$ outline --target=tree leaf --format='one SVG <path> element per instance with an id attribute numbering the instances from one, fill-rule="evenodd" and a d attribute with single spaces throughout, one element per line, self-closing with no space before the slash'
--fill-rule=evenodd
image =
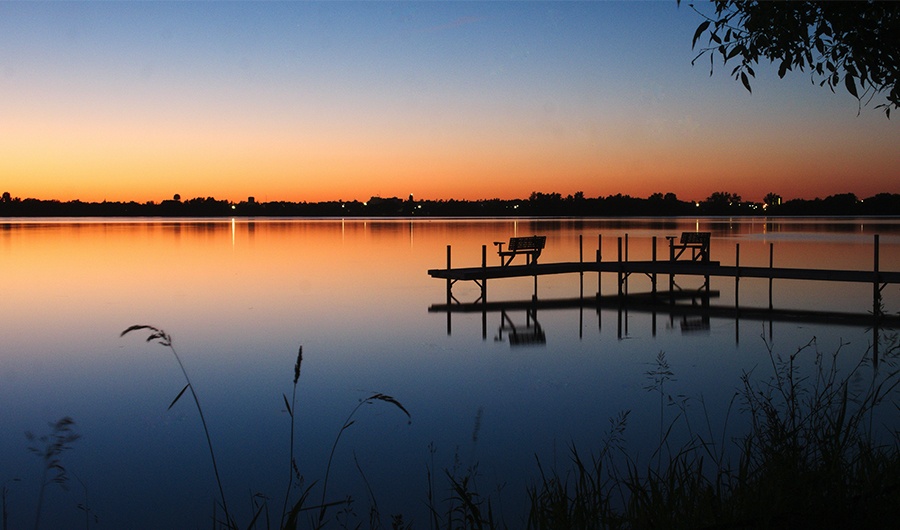
<path id="1" fill-rule="evenodd" d="M 779 78 L 783 78 L 787 70 L 791 69 L 790 68 L 789 61 L 785 60 L 781 62 L 781 63 L 778 70 L 778 74 Z"/>
<path id="2" fill-rule="evenodd" d="M 741 72 L 741 81 L 746 89 L 752 94 L 752 90 L 747 76 L 745 72 Z"/>
<path id="3" fill-rule="evenodd" d="M 704 31 L 706 31 L 710 24 L 710 20 L 706 20 L 698 26 L 693 38 L 692 43 L 692 50 L 695 46 L 697 41 Z"/>
<path id="4" fill-rule="evenodd" d="M 845 85 L 848 92 L 856 98 L 859 99 L 855 82 L 851 75 L 845 75 Z"/>
<path id="5" fill-rule="evenodd" d="M 733 46 L 731 50 L 727 55 L 725 59 L 726 61 L 729 60 L 739 54 L 743 51 L 743 47 L 739 44 L 734 46 Z"/>

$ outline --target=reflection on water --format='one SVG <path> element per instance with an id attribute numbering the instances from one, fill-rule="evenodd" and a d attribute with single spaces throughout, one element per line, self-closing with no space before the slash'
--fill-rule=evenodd
<path id="1" fill-rule="evenodd" d="M 13 221 L 0 223 L 0 345 L 0 480 L 7 488 L 10 528 L 32 526 L 41 462 L 28 453 L 24 431 L 46 432 L 46 423 L 71 415 L 82 438 L 62 458 L 75 480 L 69 492 L 48 488 L 42 526 L 61 528 L 84 524 L 77 506 L 86 495 L 103 528 L 199 527 L 207 525 L 217 491 L 196 410 L 183 400 L 166 409 L 184 385 L 177 364 L 160 347 L 118 334 L 131 324 L 152 324 L 170 332 L 202 402 L 226 491 L 240 519 L 248 522 L 252 493 L 283 497 L 290 425 L 282 396 L 290 392 L 297 346 L 304 345 L 304 363 L 295 406 L 297 463 L 307 481 L 321 480 L 334 438 L 357 401 L 380 391 L 398 398 L 412 414 L 412 424 L 394 410 L 366 407 L 340 439 L 328 491 L 357 497 L 357 513 L 365 513 L 368 499 L 354 456 L 373 487 L 383 514 L 405 512 L 424 525 L 425 468 L 433 459 L 436 469 L 479 462 L 478 483 L 485 493 L 504 483 L 502 505 L 516 527 L 525 485 L 535 478 L 534 457 L 565 465 L 569 442 L 588 448 L 604 435 L 610 417 L 631 409 L 628 437 L 641 455 L 659 420 L 655 397 L 644 390 L 648 368 L 662 349 L 676 376 L 672 391 L 705 398 L 713 416 L 720 415 L 744 372 L 769 365 L 763 337 L 781 354 L 790 354 L 814 337 L 822 351 L 841 350 L 848 358 L 864 356 L 872 341 L 872 330 L 851 322 L 754 318 L 752 310 L 719 314 L 715 307 L 734 308 L 733 284 L 713 277 L 712 290 L 722 293 L 706 312 L 653 311 L 636 305 L 525 309 L 452 314 L 452 322 L 426 309 L 444 298 L 444 282 L 427 277 L 426 270 L 445 266 L 449 244 L 454 265 L 480 265 L 481 246 L 516 235 L 548 235 L 541 262 L 570 261 L 594 254 L 601 234 L 603 259 L 615 259 L 615 239 L 628 234 L 630 260 L 650 259 L 652 238 L 698 229 L 713 232 L 712 259 L 733 265 L 737 243 L 744 266 L 768 266 L 770 243 L 774 243 L 774 265 L 872 270 L 872 235 L 881 233 L 881 270 L 900 270 L 900 223 L 890 220 L 758 220 L 718 219 L 610 220 L 182 220 Z M 776 309 L 863 313 L 871 307 L 871 286 L 787 281 L 776 283 Z M 580 292 L 614 294 L 616 278 L 586 274 L 541 279 L 540 299 L 573 298 Z M 491 301 L 527 299 L 533 289 L 532 278 L 491 282 Z M 768 308 L 766 280 L 741 281 L 740 307 Z M 900 311 L 900 289 L 893 284 L 883 291 L 886 310 Z M 649 278 L 633 276 L 630 293 L 648 290 Z M 459 284 L 459 299 L 477 299 L 477 288 Z"/>

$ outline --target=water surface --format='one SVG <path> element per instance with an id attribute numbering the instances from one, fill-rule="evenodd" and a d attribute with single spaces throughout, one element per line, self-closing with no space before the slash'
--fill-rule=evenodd
<path id="1" fill-rule="evenodd" d="M 186 397 L 166 410 L 185 383 L 172 353 L 138 335 L 118 336 L 131 324 L 151 324 L 169 332 L 202 401 L 229 501 L 240 520 L 248 521 L 252 494 L 270 497 L 270 514 L 277 519 L 288 478 L 289 419 L 283 399 L 290 394 L 297 349 L 303 344 L 304 356 L 296 406 L 298 464 L 307 481 L 321 480 L 333 441 L 357 401 L 379 391 L 395 397 L 411 412 L 412 420 L 385 402 L 362 408 L 340 440 L 328 488 L 330 501 L 353 495 L 363 521 L 370 504 L 356 458 L 383 514 L 400 513 L 424 527 L 428 469 L 436 473 L 440 500 L 448 496 L 442 470 L 477 466 L 477 489 L 495 495 L 512 527 L 523 517 L 524 487 L 537 478 L 536 459 L 565 466 L 570 443 L 591 450 L 606 435 L 611 417 L 632 410 L 627 433 L 636 454 L 649 454 L 659 433 L 659 395 L 645 388 L 661 350 L 675 375 L 666 391 L 705 400 L 714 418 L 722 416 L 743 372 L 770 370 L 767 346 L 788 355 L 813 339 L 822 352 L 841 350 L 849 365 L 865 355 L 873 340 L 872 329 L 835 323 L 773 322 L 714 317 L 699 326 L 686 326 L 683 318 L 619 308 L 546 310 L 536 314 L 546 342 L 525 346 L 511 346 L 499 313 L 454 314 L 449 335 L 446 316 L 427 309 L 445 301 L 445 282 L 427 277 L 427 269 L 445 267 L 450 244 L 454 266 L 480 265 L 482 244 L 492 253 L 493 243 L 517 235 L 547 234 L 542 262 L 593 259 L 600 242 L 602 259 L 616 259 L 618 238 L 628 236 L 628 259 L 650 259 L 655 235 L 660 257 L 666 254 L 665 237 L 686 230 L 712 231 L 712 259 L 731 266 L 739 243 L 742 266 L 768 266 L 771 245 L 776 267 L 813 267 L 873 270 L 873 236 L 880 233 L 879 268 L 900 271 L 900 222 L 891 219 L 433 220 L 43 220 L 8 220 L 0 224 L 0 346 L 0 480 L 6 485 L 11 529 L 32 526 L 42 462 L 27 451 L 26 431 L 46 434 L 48 422 L 70 415 L 82 437 L 62 459 L 72 478 L 69 491 L 47 489 L 42 527 L 83 527 L 85 497 L 101 528 L 207 527 L 217 491 L 197 411 Z M 872 285 L 776 281 L 774 307 L 864 313 L 872 310 Z M 578 275 L 541 278 L 539 298 L 568 298 L 580 294 Z M 490 300 L 528 299 L 534 286 L 530 278 L 490 282 Z M 768 282 L 745 279 L 740 282 L 741 305 L 767 307 Z M 712 278 L 717 305 L 734 305 L 734 280 Z M 885 309 L 900 312 L 900 287 L 891 284 L 883 290 Z M 462 301 L 474 301 L 480 292 L 472 282 L 459 282 L 453 292 Z M 629 292 L 648 291 L 649 278 L 631 277 Z M 521 327 L 531 321 L 525 311 L 509 311 L 508 320 Z M 598 289 L 605 294 L 615 293 L 615 276 L 605 275 Z M 584 275 L 584 293 L 597 293 L 597 276 Z"/>

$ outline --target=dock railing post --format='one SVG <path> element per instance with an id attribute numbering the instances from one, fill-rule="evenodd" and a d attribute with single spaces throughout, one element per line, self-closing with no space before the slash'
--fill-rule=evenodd
<path id="1" fill-rule="evenodd" d="M 448 307 L 451 302 L 452 298 L 452 280 L 450 279 L 448 273 L 448 277 L 446 280 L 446 295 Z M 446 253 L 447 263 L 447 270 L 450 271 L 451 269 L 451 245 L 448 244 Z"/>
<path id="2" fill-rule="evenodd" d="M 877 370 L 879 358 L 879 320 L 882 315 L 881 294 L 881 285 L 879 271 L 879 234 L 874 234 L 874 257 L 873 270 L 874 274 L 873 293 L 873 323 L 872 327 L 873 337 L 873 365 Z"/>
<path id="3" fill-rule="evenodd" d="M 881 310 L 882 310 L 880 302 L 881 294 L 879 271 L 880 266 L 879 263 L 879 248 L 880 244 L 879 239 L 879 234 L 874 234 L 874 248 L 873 279 L 873 314 L 876 318 L 881 315 Z"/>
<path id="4" fill-rule="evenodd" d="M 602 274 L 600 264 L 602 260 L 602 234 L 598 234 L 598 245 L 596 253 L 597 271 L 597 296 L 598 302 L 601 297 L 601 286 Z"/>
<path id="5" fill-rule="evenodd" d="M 774 243 L 770 242 L 769 249 L 769 269 L 770 269 L 768 285 L 769 305 L 769 309 L 772 310 L 773 308 L 773 280 L 772 276 L 773 262 L 773 251 Z"/>
<path id="6" fill-rule="evenodd" d="M 584 281 L 583 248 L 583 235 L 579 233 L 579 274 L 580 282 L 579 299 L 583 301 L 584 295 Z"/>
<path id="7" fill-rule="evenodd" d="M 624 262 L 628 263 L 629 257 L 629 238 L 628 233 L 624 233 Z M 628 282 L 630 274 L 627 271 L 624 275 L 624 292 L 627 297 L 628 291 Z"/>
<path id="8" fill-rule="evenodd" d="M 654 270 L 651 276 L 651 285 L 652 297 L 655 301 L 657 293 L 657 273 L 655 272 L 657 257 L 657 236 L 652 236 L 652 259 Z"/>
<path id="9" fill-rule="evenodd" d="M 739 291 L 740 269 L 740 245 L 738 242 L 736 245 L 735 272 L 735 309 L 737 314 L 739 308 Z"/>
<path id="10" fill-rule="evenodd" d="M 482 270 L 481 293 L 482 303 L 485 304 L 487 303 L 486 297 L 487 291 L 487 279 L 486 277 L 487 257 L 486 245 L 482 245 Z"/>
<path id="11" fill-rule="evenodd" d="M 617 239 L 617 284 L 618 282 L 617 292 L 621 303 L 621 298 L 623 295 L 623 260 L 622 262 L 623 255 L 622 238 L 620 235 Z"/>
<path id="12" fill-rule="evenodd" d="M 669 277 L 669 290 L 670 304 L 674 304 L 674 289 L 675 285 L 674 276 L 674 271 L 670 270 Z M 675 259 L 674 246 L 674 240 L 673 236 L 668 238 L 669 246 L 669 255 L 670 267 L 674 266 Z"/>
<path id="13" fill-rule="evenodd" d="M 452 312 L 450 307 L 452 300 L 452 281 L 449 277 L 449 271 L 451 268 L 451 245 L 447 244 L 447 263 L 448 277 L 446 280 L 446 298 L 447 312 L 446 316 L 447 334 L 449 337 L 452 333 Z"/>

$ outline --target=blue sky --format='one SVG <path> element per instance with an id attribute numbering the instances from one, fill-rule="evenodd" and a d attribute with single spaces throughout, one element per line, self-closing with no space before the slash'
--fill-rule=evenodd
<path id="1" fill-rule="evenodd" d="M 712 78 L 705 57 L 693 67 L 692 33 L 702 19 L 686 3 L 604 2 L 65 2 L 0 4 L 0 112 L 6 123 L 0 135 L 0 174 L 13 196 L 89 200 L 160 200 L 176 194 L 241 200 L 250 195 L 271 200 L 363 200 L 373 195 L 436 198 L 524 197 L 532 191 L 584 192 L 589 196 L 625 193 L 637 196 L 670 191 L 685 199 L 701 199 L 716 191 L 731 191 L 757 201 L 770 190 L 791 197 L 815 197 L 850 191 L 864 197 L 881 191 L 900 192 L 900 134 L 896 125 L 870 106 L 859 111 L 853 97 L 814 86 L 807 74 L 795 73 L 780 81 L 770 66 L 760 66 L 750 95 L 719 62 Z"/>

